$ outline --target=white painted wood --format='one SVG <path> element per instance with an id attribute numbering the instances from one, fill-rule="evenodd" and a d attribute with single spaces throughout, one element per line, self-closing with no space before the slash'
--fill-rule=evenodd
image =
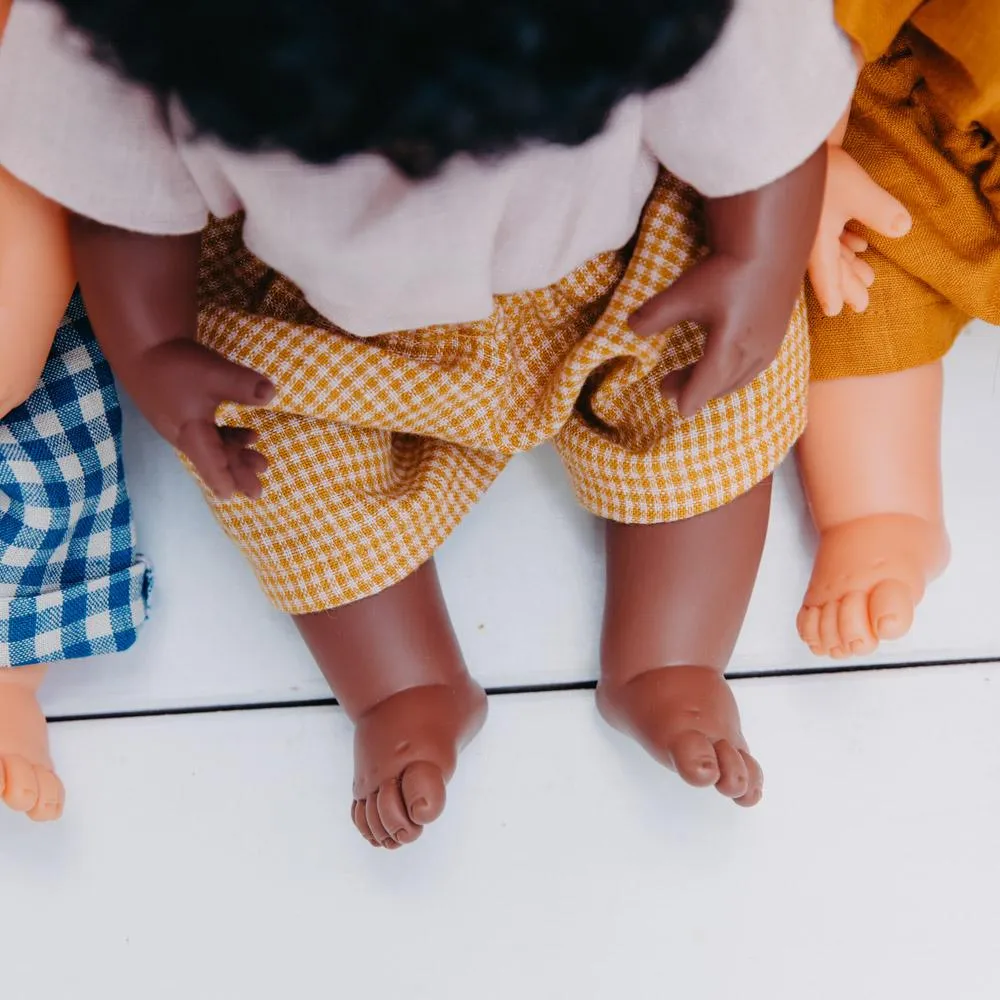
<path id="1" fill-rule="evenodd" d="M 0 812 L 0 929 L 3 1000 L 177 1000 L 376 997 L 445 1000 L 529 998 L 744 1000 L 994 1000 L 1000 993 L 995 907 L 1000 890 L 995 828 L 1000 811 L 1000 677 L 994 668 L 951 668 L 738 681 L 747 732 L 768 773 L 767 795 L 757 810 L 742 812 L 712 793 L 689 790 L 600 724 L 587 693 L 509 696 L 492 700 L 492 718 L 453 782 L 448 815 L 414 847 L 390 856 L 367 847 L 349 826 L 350 733 L 338 709 L 317 708 L 55 725 L 53 744 L 72 794 L 63 823 L 42 829 Z"/>
<path id="2" fill-rule="evenodd" d="M 143 545 L 158 570 L 154 616 L 139 647 L 119 659 L 55 669 L 45 694 L 48 711 L 58 715 L 160 707 L 265 702 L 325 697 L 327 690 L 289 623 L 267 606 L 241 556 L 216 527 L 195 487 L 162 442 L 130 410 L 128 423 L 127 456 Z M 456 626 L 474 672 L 491 687 L 576 681 L 595 677 L 602 583 L 601 547 L 597 526 L 576 506 L 555 454 L 545 450 L 516 460 L 444 548 L 439 559 Z M 947 502 L 954 543 L 954 562 L 948 576 L 931 590 L 911 636 L 879 653 L 872 662 L 927 660 L 1000 656 L 1000 621 L 995 612 L 1000 594 L 995 569 L 1000 563 L 1000 527 L 996 513 L 1000 487 L 1000 408 L 997 390 L 1000 338 L 982 326 L 962 338 L 948 360 L 945 441 Z M 812 539 L 793 465 L 789 462 L 779 476 L 769 541 L 757 590 L 733 666 L 734 671 L 778 671 L 820 665 L 798 642 L 793 621 L 809 573 Z"/>

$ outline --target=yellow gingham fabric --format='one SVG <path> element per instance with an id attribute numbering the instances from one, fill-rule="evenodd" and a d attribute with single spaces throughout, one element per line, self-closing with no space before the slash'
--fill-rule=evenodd
<path id="1" fill-rule="evenodd" d="M 600 517 L 634 524 L 679 520 L 720 507 L 766 478 L 792 446 L 804 427 L 808 364 L 805 307 L 800 301 L 778 360 L 752 384 L 685 421 L 658 391 L 663 376 L 698 359 L 704 336 L 690 323 L 646 341 L 629 332 L 625 317 L 657 291 L 669 285 L 702 251 L 697 197 L 679 182 L 663 174 L 649 203 L 633 251 L 603 253 L 548 289 L 499 296 L 490 319 L 360 339 L 340 331 L 312 310 L 292 284 L 254 258 L 242 245 L 239 217 L 215 224 L 204 238 L 200 340 L 233 360 L 267 374 L 278 389 L 269 408 L 220 407 L 219 424 L 254 428 L 269 463 L 261 499 L 209 500 L 219 521 L 250 559 L 265 591 L 278 608 L 294 614 L 315 613 L 372 595 L 403 579 L 427 560 L 500 473 L 510 456 L 551 440 L 561 454 L 582 505 Z"/>

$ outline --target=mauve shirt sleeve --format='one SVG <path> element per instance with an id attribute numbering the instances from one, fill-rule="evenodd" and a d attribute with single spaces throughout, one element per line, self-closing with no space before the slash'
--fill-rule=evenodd
<path id="1" fill-rule="evenodd" d="M 85 41 L 65 26 L 61 13 L 53 4 L 39 0 L 16 0 L 0 48 L 0 163 L 11 173 L 74 212 L 111 226 L 158 235 L 175 235 L 199 231 L 207 222 L 207 206 L 163 122 L 155 101 L 142 89 L 123 82 L 115 73 L 88 57 Z"/>
<path id="2" fill-rule="evenodd" d="M 645 100 L 644 141 L 664 167 L 707 197 L 725 197 L 761 188 L 794 170 L 819 148 L 851 102 L 858 70 L 848 39 L 835 22 L 833 0 L 737 0 L 719 41 L 681 82 L 652 94 Z"/>

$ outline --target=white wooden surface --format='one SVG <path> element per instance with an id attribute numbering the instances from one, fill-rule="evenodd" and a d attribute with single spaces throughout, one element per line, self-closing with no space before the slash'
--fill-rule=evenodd
<path id="1" fill-rule="evenodd" d="M 997 818 L 1000 814 L 1000 673 L 984 666 L 737 681 L 746 729 L 768 775 L 763 805 L 745 813 L 711 794 L 687 789 L 600 725 L 587 692 L 494 697 L 490 722 L 454 780 L 448 814 L 418 845 L 393 855 L 371 850 L 349 826 L 350 733 L 338 709 L 311 708 L 57 724 L 53 742 L 72 792 L 64 822 L 42 829 L 0 812 L 0 930 L 3 1000 L 176 1000 L 356 997 L 461 998 L 754 1000 L 994 1000 L 999 995 Z"/>
<path id="2" fill-rule="evenodd" d="M 195 488 L 163 443 L 130 411 L 128 420 L 127 459 L 143 545 L 158 569 L 154 615 L 139 646 L 123 657 L 55 669 L 44 694 L 48 712 L 58 715 L 324 698 L 329 694 L 290 624 L 267 606 L 241 556 L 216 527 Z M 439 561 L 457 628 L 474 672 L 492 688 L 584 680 L 595 677 L 602 585 L 601 549 L 597 526 L 576 506 L 554 453 L 544 451 L 517 459 L 444 548 Z M 954 562 L 948 576 L 931 590 L 912 635 L 879 653 L 871 662 L 935 661 L 1000 656 L 997 568 L 1000 563 L 1000 444 L 1000 399 L 997 394 L 1000 336 L 982 326 L 963 337 L 949 358 L 945 450 L 948 511 L 953 534 Z M 793 622 L 808 575 L 813 542 L 792 462 L 779 475 L 770 537 L 758 586 L 733 667 L 734 672 L 787 670 L 821 665 L 799 644 Z"/>

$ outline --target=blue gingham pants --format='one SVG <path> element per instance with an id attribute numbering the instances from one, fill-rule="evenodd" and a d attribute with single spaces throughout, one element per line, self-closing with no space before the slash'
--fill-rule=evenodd
<path id="1" fill-rule="evenodd" d="M 57 333 L 39 385 L 27 401 L 0 421 L 0 667 L 19 666 L 121 651 L 132 645 L 145 618 L 152 579 L 149 567 L 137 550 L 132 510 L 124 476 L 121 440 L 122 415 L 111 371 L 99 349 L 77 291 Z"/>

